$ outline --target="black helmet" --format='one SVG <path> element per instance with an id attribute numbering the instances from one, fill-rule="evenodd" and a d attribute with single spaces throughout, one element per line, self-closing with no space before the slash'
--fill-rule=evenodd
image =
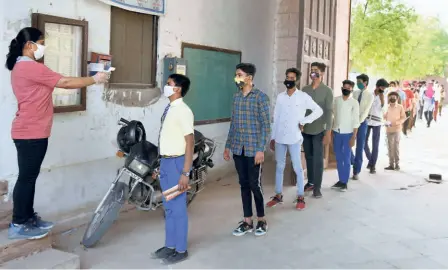
<path id="1" fill-rule="evenodd" d="M 122 152 L 129 153 L 130 151 L 131 147 L 139 142 L 147 140 L 146 139 L 146 133 L 143 124 L 139 121 L 132 120 L 127 126 L 122 127 L 119 131 L 117 135 L 117 142 L 119 147 Z"/>

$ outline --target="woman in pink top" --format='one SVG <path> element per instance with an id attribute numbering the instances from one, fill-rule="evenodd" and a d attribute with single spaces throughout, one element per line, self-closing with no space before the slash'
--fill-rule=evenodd
<path id="1" fill-rule="evenodd" d="M 99 83 L 106 83 L 109 76 L 105 73 L 98 73 L 94 76 L 77 78 L 71 77 L 65 77 L 51 70 L 43 64 L 36 61 L 43 57 L 45 49 L 43 32 L 35 28 L 28 27 L 21 30 L 16 37 L 10 43 L 6 64 L 6 68 L 11 71 L 11 84 L 18 103 L 18 110 L 12 124 L 12 138 L 15 144 L 17 151 L 19 174 L 13 193 L 13 219 L 8 232 L 10 239 L 38 239 L 46 236 L 53 226 L 53 222 L 43 221 L 33 209 L 36 180 L 46 153 L 53 120 L 53 109 L 52 94 L 55 87 L 69 89 L 77 89 Z"/>

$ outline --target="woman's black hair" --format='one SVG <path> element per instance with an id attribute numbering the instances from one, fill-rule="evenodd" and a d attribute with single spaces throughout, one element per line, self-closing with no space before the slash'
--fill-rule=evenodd
<path id="1" fill-rule="evenodd" d="M 5 65 L 7 69 L 11 71 L 14 67 L 19 56 L 22 56 L 22 52 L 25 45 L 29 41 L 33 42 L 37 42 L 39 40 L 43 38 L 43 33 L 39 29 L 31 27 L 23 28 L 11 42 L 9 47 L 9 51 L 7 55 L 7 59 Z"/>

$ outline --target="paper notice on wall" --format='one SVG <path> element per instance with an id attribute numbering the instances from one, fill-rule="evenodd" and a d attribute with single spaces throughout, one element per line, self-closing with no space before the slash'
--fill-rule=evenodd
<path id="1" fill-rule="evenodd" d="M 148 14 L 155 15 L 163 15 L 166 13 L 166 9 L 165 0 L 98 0 L 109 5 L 115 6 L 123 9 L 135 12 Z"/>
<path id="2" fill-rule="evenodd" d="M 186 66 L 184 65 L 177 65 L 176 67 L 176 71 L 175 73 L 177 74 L 186 75 Z"/>

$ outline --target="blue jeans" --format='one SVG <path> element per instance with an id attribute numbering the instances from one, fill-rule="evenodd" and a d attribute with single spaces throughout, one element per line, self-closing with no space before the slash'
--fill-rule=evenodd
<path id="1" fill-rule="evenodd" d="M 333 145 L 337 163 L 337 169 L 340 182 L 347 184 L 350 176 L 350 172 L 351 154 L 350 140 L 354 133 L 343 134 L 333 131 Z"/>
<path id="2" fill-rule="evenodd" d="M 169 248 L 174 248 L 179 252 L 183 252 L 187 250 L 188 226 L 187 204 L 186 199 L 187 201 L 186 192 L 169 201 L 165 201 L 163 197 L 163 203 L 165 210 L 165 246 Z M 165 191 L 177 185 L 181 176 L 184 165 L 184 156 L 173 158 L 162 158 L 160 166 L 160 184 L 163 191 Z"/>
<path id="3" fill-rule="evenodd" d="M 356 146 L 356 151 L 355 156 L 352 151 L 351 154 L 351 160 L 353 164 L 353 174 L 357 176 L 360 172 L 362 168 L 363 158 L 363 153 L 366 141 L 367 127 L 367 122 L 365 119 L 365 121 L 361 123 L 358 129 L 357 135 Z"/>
<path id="4" fill-rule="evenodd" d="M 276 179 L 275 190 L 276 194 L 281 194 L 283 187 L 284 171 L 286 163 L 286 154 L 288 150 L 292 161 L 293 168 L 297 176 L 297 196 L 304 196 L 304 178 L 302 166 L 301 161 L 301 149 L 302 141 L 298 142 L 299 143 L 289 145 L 276 143 L 275 146 L 276 171 Z"/>
<path id="5" fill-rule="evenodd" d="M 378 159 L 379 147 L 381 128 L 381 126 L 368 126 L 368 130 L 367 130 L 365 146 L 364 148 L 367 159 L 369 160 L 368 165 L 374 168 L 376 167 L 377 159 Z M 370 151 L 369 144 L 369 139 L 371 132 L 372 134 L 372 151 Z"/>

